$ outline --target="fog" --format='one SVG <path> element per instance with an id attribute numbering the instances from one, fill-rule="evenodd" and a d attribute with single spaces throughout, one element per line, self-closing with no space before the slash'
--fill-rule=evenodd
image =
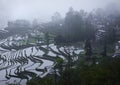
<path id="1" fill-rule="evenodd" d="M 107 6 L 109 4 L 113 3 L 117 3 L 119 6 L 120 2 L 119 0 L 113 0 L 115 1 L 111 0 L 0 0 L 0 27 L 2 27 L 6 25 L 8 23 L 6 22 L 12 20 L 21 19 L 32 20 L 37 19 L 42 22 L 48 21 L 52 18 L 51 17 L 56 11 L 61 13 L 62 17 L 64 17 L 66 12 L 68 11 L 69 7 L 71 7 L 71 6 L 76 10 L 84 9 L 84 10 L 89 12 L 90 11 L 97 8 L 103 8 Z"/>

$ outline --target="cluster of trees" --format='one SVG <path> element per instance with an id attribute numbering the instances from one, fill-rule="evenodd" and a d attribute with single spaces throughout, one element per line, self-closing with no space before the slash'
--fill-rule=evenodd
<path id="1" fill-rule="evenodd" d="M 87 39 L 91 39 L 91 40 L 95 39 L 95 35 L 96 31 L 98 31 L 100 29 L 105 31 L 107 35 L 108 43 L 110 40 L 112 44 L 112 41 L 115 41 L 115 32 L 119 29 L 120 25 L 119 26 L 120 22 L 119 23 L 120 19 L 120 15 L 119 14 L 111 13 L 106 13 L 109 11 L 101 9 L 93 10 L 92 12 L 88 12 L 90 13 L 83 11 L 85 10 L 76 11 L 71 7 L 67 13 L 66 14 L 65 18 L 61 18 L 60 14 L 58 12 L 57 14 L 55 13 L 54 17 L 56 17 L 56 20 L 52 20 L 52 21 L 46 24 L 48 29 L 46 30 L 50 30 L 58 35 L 60 35 L 64 37 L 70 42 L 72 42 L 83 41 Z M 58 31 L 59 29 L 59 33 L 55 31 L 57 30 Z M 52 29 L 56 29 L 56 30 L 54 30 Z"/>
<path id="2" fill-rule="evenodd" d="M 58 40 L 55 42 L 59 41 L 57 42 L 66 43 L 72 43 L 82 41 L 84 41 L 88 39 L 92 39 L 92 41 L 95 37 L 95 30 L 92 24 L 92 22 L 90 18 L 90 15 L 85 12 L 84 10 L 80 10 L 80 12 L 76 11 L 71 7 L 68 12 L 67 12 L 65 17 L 64 19 L 60 17 L 60 14 L 58 13 L 52 16 L 54 17 L 51 18 L 56 17 L 56 20 L 51 19 L 53 20 L 52 21 L 46 24 L 46 30 L 50 30 L 49 32 L 56 34 L 57 36 L 55 40 Z"/>

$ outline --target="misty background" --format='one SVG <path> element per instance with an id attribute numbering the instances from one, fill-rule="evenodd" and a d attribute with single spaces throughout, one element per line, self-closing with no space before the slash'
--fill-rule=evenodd
<path id="1" fill-rule="evenodd" d="M 118 11 L 119 10 L 119 6 L 120 2 L 119 0 L 90 0 L 92 1 L 88 0 L 0 0 L 0 29 L 1 29 L 5 27 L 6 27 L 8 21 L 12 21 L 18 19 L 24 19 L 32 21 L 32 20 L 36 19 L 40 22 L 46 22 L 51 20 L 51 16 L 57 11 L 58 12 L 63 16 L 61 17 L 64 17 L 69 8 L 69 7 L 73 7 L 75 10 L 80 11 L 78 10 L 83 9 L 88 12 L 89 12 L 95 9 L 100 8 L 105 8 L 110 11 L 111 11 L 111 8 L 113 12 L 113 9 Z"/>

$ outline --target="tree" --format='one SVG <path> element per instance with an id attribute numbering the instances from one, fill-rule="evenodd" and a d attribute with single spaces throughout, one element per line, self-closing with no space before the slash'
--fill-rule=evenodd
<path id="1" fill-rule="evenodd" d="M 87 13 L 82 10 L 80 12 L 72 10 L 74 9 L 72 8 L 70 8 L 67 14 L 66 13 L 64 28 L 65 26 L 65 35 L 69 42 L 74 42 L 83 41 L 87 39 L 87 38 L 92 39 L 94 38 L 95 34 L 94 28 L 90 20 L 88 15 L 87 14 Z"/>
<path id="2" fill-rule="evenodd" d="M 52 18 L 52 22 L 57 22 L 61 20 L 62 18 L 60 13 L 59 12 L 55 12 L 53 16 L 50 18 Z"/>
<path id="3" fill-rule="evenodd" d="M 86 40 L 85 45 L 85 55 L 90 56 L 92 55 L 92 49 L 90 40 L 88 40 L 90 39 Z"/>

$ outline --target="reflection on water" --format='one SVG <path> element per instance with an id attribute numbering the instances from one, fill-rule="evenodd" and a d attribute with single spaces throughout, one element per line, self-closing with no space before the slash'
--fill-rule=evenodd
<path id="1" fill-rule="evenodd" d="M 66 49 L 66 47 L 58 47 L 53 44 L 50 44 L 48 49 L 46 45 L 45 45 L 27 44 L 29 45 L 20 46 L 10 45 L 5 43 L 6 41 L 4 40 L 0 42 L 0 55 L 0 85 L 4 85 L 12 83 L 17 83 L 22 85 L 26 85 L 26 81 L 29 80 L 34 77 L 39 77 L 41 78 L 45 76 L 53 71 L 52 68 L 56 63 L 55 64 L 55 59 L 59 57 L 63 59 L 66 63 L 67 61 L 68 52 L 68 50 L 70 55 L 77 54 L 79 54 L 81 50 L 77 49 L 76 49 L 72 46 L 71 45 L 70 50 Z M 77 56 L 76 58 L 78 58 Z"/>

